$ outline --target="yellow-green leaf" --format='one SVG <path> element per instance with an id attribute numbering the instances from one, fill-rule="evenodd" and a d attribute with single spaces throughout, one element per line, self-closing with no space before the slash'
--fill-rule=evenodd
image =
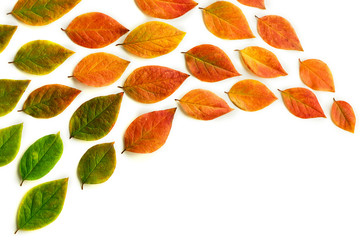
<path id="1" fill-rule="evenodd" d="M 0 53 L 6 48 L 17 28 L 17 26 L 8 25 L 4 25 L 0 24 Z"/>
<path id="2" fill-rule="evenodd" d="M 30 80 L 16 80 L 0 79 L 0 117 L 5 115 L 9 113 L 14 109 L 30 82 Z"/>

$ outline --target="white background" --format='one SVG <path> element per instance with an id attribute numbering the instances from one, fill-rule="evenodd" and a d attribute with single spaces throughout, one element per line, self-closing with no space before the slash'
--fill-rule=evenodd
<path id="1" fill-rule="evenodd" d="M 60 28 L 64 28 L 77 16 L 86 12 L 99 11 L 110 15 L 130 30 L 147 21 L 155 20 L 141 13 L 132 0 L 84 0 L 70 12 L 56 22 L 44 27 L 32 27 L 22 24 L 6 13 L 12 10 L 16 0 L 2 0 L 0 4 L 0 24 L 19 25 L 18 29 L 6 50 L 0 54 L 0 79 L 32 79 L 31 83 L 14 111 L 0 119 L 0 129 L 24 121 L 23 138 L 19 154 L 12 163 L 0 169 L 0 239 L 112 239 L 135 240 L 151 239 L 162 240 L 215 240 L 219 239 L 236 240 L 261 240 L 265 239 L 284 240 L 331 240 L 340 239 L 355 240 L 360 238 L 360 160 L 359 156 L 360 134 L 359 129 L 353 134 L 341 130 L 332 123 L 329 115 L 333 98 L 348 101 L 358 114 L 360 107 L 359 59 L 360 46 L 358 10 L 360 3 L 356 0 L 331 1 L 327 0 L 266 0 L 266 11 L 244 6 L 233 0 L 229 0 L 243 10 L 255 35 L 255 39 L 230 41 L 219 39 L 205 29 L 200 9 L 196 8 L 179 19 L 164 21 L 188 33 L 178 48 L 169 54 L 158 58 L 142 60 L 114 45 L 123 41 L 126 35 L 107 47 L 99 50 L 86 49 L 73 43 Z M 110 134 L 100 140 L 92 142 L 69 140 L 68 123 L 73 112 L 84 102 L 96 96 L 117 93 L 128 75 L 137 67 L 156 64 L 187 72 L 182 52 L 203 43 L 215 44 L 227 53 L 242 76 L 215 83 L 204 83 L 191 76 L 170 98 L 156 104 L 147 105 L 136 103 L 125 94 L 118 120 Z M 144 113 L 178 106 L 175 100 L 194 88 L 208 89 L 223 97 L 235 110 L 225 116 L 208 122 L 191 119 L 181 111 L 177 111 L 169 138 L 164 146 L 153 154 L 142 155 L 126 153 L 122 155 L 124 132 L 132 120 Z M 315 92 L 326 114 L 326 119 L 303 120 L 291 115 L 284 106 L 277 90 L 293 87 L 305 87 L 298 77 L 298 59 L 319 58 L 330 66 L 335 79 L 336 93 Z M 45 228 L 30 232 L 19 231 L 15 236 L 17 210 L 20 200 L 27 191 L 40 183 L 70 176 L 67 198 L 63 210 L 57 220 Z M 56 42 L 76 52 L 63 64 L 49 75 L 43 76 L 28 75 L 7 64 L 23 44 L 36 39 L 44 39 Z M 26 182 L 21 188 L 17 169 L 21 156 L 30 145 L 39 138 L 59 131 L 64 142 L 64 153 L 61 159 L 50 173 L 40 180 Z M 122 77 L 113 85 L 103 88 L 91 88 L 67 78 L 81 59 L 87 54 L 104 51 L 132 61 Z M 46 120 L 38 120 L 17 111 L 31 92 L 42 85 L 58 83 L 78 88 L 83 91 L 73 103 L 59 116 Z M 82 192 L 76 171 L 79 160 L 88 148 L 96 144 L 115 141 L 117 155 L 117 167 L 112 177 L 104 184 L 93 186 L 86 185 Z M 260 112 L 248 113 L 236 108 L 223 93 L 238 81 L 247 78 L 257 79 L 264 82 L 280 99 Z M 280 15 L 288 19 L 294 27 L 304 48 L 304 52 L 277 50 L 264 43 L 257 33 L 255 15 L 260 17 L 269 14 Z M 274 52 L 289 75 L 275 79 L 260 79 L 248 72 L 242 65 L 235 49 L 242 49 L 252 45 L 262 46 Z M 199 1 L 199 6 L 204 7 L 216 1 Z"/>

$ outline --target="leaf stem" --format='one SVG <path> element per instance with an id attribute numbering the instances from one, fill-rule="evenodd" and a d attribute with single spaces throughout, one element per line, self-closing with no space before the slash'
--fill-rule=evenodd
<path id="1" fill-rule="evenodd" d="M 121 86 L 118 86 L 118 88 L 123 89 L 125 87 Z"/>
<path id="2" fill-rule="evenodd" d="M 16 234 L 17 234 L 17 233 L 20 229 L 19 228 L 13 233 Z"/>
<path id="3" fill-rule="evenodd" d="M 21 181 L 20 186 L 22 186 L 25 180 L 25 179 Z"/>
<path id="4" fill-rule="evenodd" d="M 13 13 L 11 12 L 10 12 L 5 15 L 9 15 Z"/>
<path id="5" fill-rule="evenodd" d="M 62 31 L 67 31 L 65 29 L 61 28 Z"/>
<path id="6" fill-rule="evenodd" d="M 15 62 L 8 62 L 9 64 L 13 64 Z"/>
<path id="7" fill-rule="evenodd" d="M 126 151 L 126 147 L 121 153 L 122 154 Z"/>
<path id="8" fill-rule="evenodd" d="M 114 45 L 116 46 L 121 46 L 125 44 L 123 43 L 119 43 L 119 44 Z"/>
<path id="9" fill-rule="evenodd" d="M 82 183 L 81 188 L 82 191 L 83 189 L 84 183 Z"/>
<path id="10" fill-rule="evenodd" d="M 70 76 L 67 77 L 69 78 L 74 78 L 74 76 L 72 75 Z"/>
<path id="11" fill-rule="evenodd" d="M 16 111 L 18 112 L 23 112 L 22 108 L 21 110 Z"/>

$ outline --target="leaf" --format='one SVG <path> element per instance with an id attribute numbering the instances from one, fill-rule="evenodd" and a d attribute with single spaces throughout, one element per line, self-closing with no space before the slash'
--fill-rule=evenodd
<path id="1" fill-rule="evenodd" d="M 25 72 L 32 74 L 39 75 L 43 75 L 48 74 L 54 70 L 64 62 L 67 58 L 71 56 L 74 52 L 65 48 L 58 44 L 50 41 L 44 40 L 35 40 L 23 45 L 17 53 L 13 62 L 17 68 Z"/>
<path id="2" fill-rule="evenodd" d="M 49 24 L 60 18 L 67 13 L 78 4 L 82 0 L 40 0 L 42 1 L 36 0 L 18 0 L 11 13 L 14 17 L 26 24 L 36 26 L 40 26 Z"/>
<path id="3" fill-rule="evenodd" d="M 25 180 L 36 180 L 41 178 L 51 171 L 56 164 L 60 159 L 62 155 L 63 151 L 63 143 L 60 136 L 60 133 L 45 136 L 39 139 L 28 148 L 20 160 L 19 171 L 22 181 L 20 185 L 21 186 Z"/>
<path id="4" fill-rule="evenodd" d="M 51 118 L 56 116 L 63 112 L 71 103 L 78 95 L 81 91 L 77 89 L 62 85 L 58 84 L 51 84 L 39 88 L 32 92 L 26 100 L 21 111 L 36 118 Z"/>
<path id="5" fill-rule="evenodd" d="M 110 178 L 114 171 L 116 166 L 116 153 L 114 147 L 114 142 L 110 143 L 99 144 L 92 147 L 83 155 L 79 163 L 77 170 L 78 175 L 80 179 L 82 186 L 82 190 L 84 184 L 99 184 L 105 182 Z"/>
<path id="6" fill-rule="evenodd" d="M 177 100 L 186 114 L 193 118 L 201 120 L 212 120 L 232 111 L 232 110 L 224 100 L 215 94 L 210 91 L 201 89 L 196 89 L 189 92 L 179 100 Z"/>
<path id="7" fill-rule="evenodd" d="M 105 96 L 96 97 L 84 103 L 75 111 L 70 120 L 69 128 L 70 134 L 70 138 L 74 138 L 88 141 L 96 140 L 100 139 L 105 136 L 110 132 L 114 125 L 117 119 L 120 109 L 121 101 L 122 103 L 123 91 L 121 93 Z"/>
<path id="8" fill-rule="evenodd" d="M 236 0 L 239 2 L 244 5 L 252 7 L 255 7 L 261 9 L 265 9 L 265 5 L 264 0 Z"/>
<path id="9" fill-rule="evenodd" d="M 281 49 L 289 50 L 293 50 L 304 51 L 301 45 L 297 35 L 291 24 L 284 18 L 279 16 L 273 15 L 268 15 L 258 19 L 258 23 L 257 27 L 259 35 L 261 36 L 264 41 L 273 47 Z"/>
<path id="10" fill-rule="evenodd" d="M 211 33 L 220 38 L 225 39 L 233 40 L 240 39 L 247 39 L 255 37 L 252 32 L 244 15 L 240 8 L 233 4 L 229 2 L 225 1 L 218 1 L 203 9 L 203 14 L 204 22 L 207 28 Z"/>
<path id="11" fill-rule="evenodd" d="M 129 31 L 129 30 L 122 25 L 111 17 L 105 14 L 98 12 L 89 12 L 81 15 L 75 18 L 69 25 L 65 31 L 69 38 L 75 43 L 81 46 L 88 48 L 102 48 L 114 42 L 118 39 L 123 35 Z"/>
<path id="12" fill-rule="evenodd" d="M 137 153 L 151 153 L 157 150 L 162 147 L 165 143 L 167 139 L 171 129 L 174 116 L 176 108 L 152 112 L 141 115 L 137 118 L 130 124 L 125 133 L 124 140 L 124 144 L 125 148 L 123 152 L 127 151 Z"/>
<path id="13" fill-rule="evenodd" d="M 0 79 L 0 117 L 5 115 L 11 112 L 16 106 L 21 97 L 25 91 L 30 82 L 30 80 L 16 80 Z"/>
<path id="14" fill-rule="evenodd" d="M 12 162 L 18 153 L 20 146 L 22 134 L 23 125 L 22 123 L 20 124 L 14 125 L 6 128 L 0 129 L 0 167 L 4 166 Z"/>
<path id="15" fill-rule="evenodd" d="M 254 112 L 262 109 L 268 106 L 278 99 L 263 83 L 258 81 L 249 79 L 240 81 L 233 86 L 228 93 L 230 100 L 239 108 L 245 111 Z"/>
<path id="16" fill-rule="evenodd" d="M 190 72 L 197 78 L 202 81 L 209 82 L 215 82 L 240 75 L 235 68 L 230 59 L 223 50 L 213 45 L 208 44 L 204 44 L 195 47 L 184 53 L 187 66 Z"/>
<path id="17" fill-rule="evenodd" d="M 285 70 L 282 67 L 275 54 L 263 48 L 253 46 L 255 47 L 248 47 L 240 51 L 240 54 L 245 64 L 250 71 L 256 75 L 260 77 L 267 78 L 273 78 L 281 76 L 286 76 L 287 74 Z"/>
<path id="18" fill-rule="evenodd" d="M 336 101 L 334 98 L 334 102 L 332 106 L 331 113 L 331 118 L 335 125 L 342 129 L 350 132 L 353 133 L 355 132 L 356 118 L 354 111 L 350 104 L 344 101 Z"/>
<path id="19" fill-rule="evenodd" d="M 135 0 L 136 3 L 142 12 L 152 17 L 164 19 L 173 19 L 179 17 L 183 15 L 192 9 L 198 4 L 192 0 Z"/>
<path id="20" fill-rule="evenodd" d="M 158 66 L 145 66 L 137 69 L 128 77 L 124 84 L 123 89 L 130 97 L 139 102 L 144 103 L 155 103 L 165 99 L 176 91 L 180 86 L 190 75 L 166 67 Z"/>
<path id="21" fill-rule="evenodd" d="M 303 61 L 303 62 L 299 60 L 300 62 L 300 77 L 304 84 L 311 88 L 315 90 L 334 92 L 335 92 L 335 89 L 333 77 L 331 72 L 327 64 L 319 60 L 315 59 L 308 59 L 310 60 Z"/>
<path id="22" fill-rule="evenodd" d="M 56 220 L 62 210 L 65 200 L 67 190 L 68 182 L 68 178 L 63 178 L 65 179 L 61 179 L 41 184 L 31 189 L 26 193 L 21 202 L 19 208 L 17 216 L 17 229 L 15 233 L 16 234 L 18 230 L 34 230 L 42 228 Z"/>
<path id="23" fill-rule="evenodd" d="M 127 51 L 137 56 L 145 58 L 152 58 L 160 56 L 168 53 L 172 51 L 177 47 L 184 37 L 186 33 L 166 23 L 161 22 L 157 21 L 153 21 L 142 24 L 129 33 L 124 42 L 124 43 L 117 45 L 122 45 Z"/>
<path id="24" fill-rule="evenodd" d="M 326 118 L 326 117 L 314 93 L 309 90 L 305 88 L 292 88 L 283 91 L 279 90 L 280 91 L 285 105 L 290 112 L 294 115 L 300 118 L 305 118 L 303 119 L 322 117 Z"/>
<path id="25" fill-rule="evenodd" d="M 10 41 L 17 28 L 17 26 L 8 25 L 4 25 L 0 24 L 0 53 L 6 48 Z"/>
<path id="26" fill-rule="evenodd" d="M 130 62 L 120 58 L 112 54 L 101 52 L 98 53 L 90 54 L 79 62 L 75 68 L 72 77 L 76 78 L 79 81 L 89 86 L 97 87 L 101 87 L 110 85 L 120 78 Z"/>

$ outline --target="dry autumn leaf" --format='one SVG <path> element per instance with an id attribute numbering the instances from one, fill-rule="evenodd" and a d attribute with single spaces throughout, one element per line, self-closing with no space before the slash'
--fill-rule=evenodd
<path id="1" fill-rule="evenodd" d="M 279 90 L 281 93 L 283 101 L 288 110 L 294 115 L 300 118 L 304 119 L 322 117 L 326 118 L 326 117 L 314 93 L 309 90 L 305 88 L 292 88 L 283 91 Z"/>
<path id="2" fill-rule="evenodd" d="M 223 50 L 213 45 L 208 44 L 204 44 L 195 47 L 184 53 L 187 66 L 190 72 L 196 77 L 202 81 L 209 82 L 215 82 L 240 75 L 235 68 L 230 59 Z"/>
<path id="3" fill-rule="evenodd" d="M 88 55 L 88 56 L 81 60 L 75 68 L 72 76 L 69 76 L 75 78 L 79 81 L 89 86 L 97 87 L 101 87 L 110 85 L 120 78 L 130 62 L 120 58 L 112 54 L 101 52 Z"/>
<path id="4" fill-rule="evenodd" d="M 336 101 L 334 98 L 334 102 L 331 109 L 331 118 L 335 125 L 344 130 L 354 133 L 355 129 L 356 121 L 356 117 L 353 109 L 350 104 L 344 101 Z"/>
<path id="5" fill-rule="evenodd" d="M 251 112 L 260 110 L 268 106 L 272 103 L 278 99 L 263 83 L 255 80 L 249 79 L 240 81 L 233 86 L 228 93 L 230 99 L 236 106 L 245 111 Z"/>
<path id="6" fill-rule="evenodd" d="M 283 68 L 277 58 L 275 54 L 266 49 L 259 47 L 253 46 L 255 47 L 248 47 L 242 50 L 240 50 L 240 54 L 244 62 L 248 69 L 256 75 L 260 77 L 267 78 L 273 78 L 281 76 L 286 76 L 287 72 Z"/>
<path id="7" fill-rule="evenodd" d="M 244 5 L 252 7 L 255 7 L 261 9 L 265 9 L 265 5 L 264 0 L 236 0 L 239 2 Z"/>
<path id="8" fill-rule="evenodd" d="M 198 4 L 192 0 L 135 0 L 136 3 L 142 12 L 152 17 L 164 19 L 173 19 L 179 17 L 183 15 L 192 9 Z"/>
<path id="9" fill-rule="evenodd" d="M 216 36 L 223 39 L 231 39 L 229 40 L 255 38 L 251 30 L 245 17 L 240 8 L 229 2 L 225 1 L 218 1 L 205 8 L 202 8 L 203 14 L 204 22 L 208 30 Z"/>
<path id="10" fill-rule="evenodd" d="M 81 15 L 75 18 L 64 31 L 72 41 L 81 46 L 88 48 L 102 48 L 112 43 L 129 31 L 129 30 L 122 25 L 111 17 L 105 14 L 98 12 L 89 12 Z"/>
<path id="11" fill-rule="evenodd" d="M 0 53 L 6 48 L 10 41 L 17 28 L 17 26 L 8 25 L 4 25 L 0 24 Z"/>
<path id="12" fill-rule="evenodd" d="M 304 51 L 301 45 L 297 35 L 291 24 L 284 18 L 276 15 L 269 15 L 258 19 L 257 29 L 259 34 L 265 42 L 272 46 L 276 48 L 288 50 L 293 50 Z"/>
<path id="13" fill-rule="evenodd" d="M 180 104 L 184 112 L 191 117 L 196 119 L 203 120 L 212 120 L 232 111 L 232 110 L 224 100 L 215 94 L 210 91 L 201 89 L 196 89 L 189 92 L 179 100 L 177 100 Z"/>
<path id="14" fill-rule="evenodd" d="M 333 77 L 331 72 L 327 64 L 319 60 L 315 59 L 310 59 L 303 61 L 299 60 L 300 64 L 300 77 L 304 84 L 311 88 L 315 90 L 334 92 L 335 92 L 335 89 Z"/>

